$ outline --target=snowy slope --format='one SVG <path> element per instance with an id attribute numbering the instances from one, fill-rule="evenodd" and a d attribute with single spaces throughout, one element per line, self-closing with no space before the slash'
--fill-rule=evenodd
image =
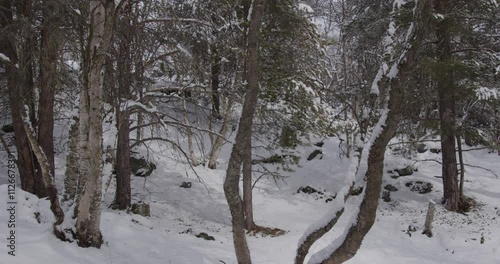
<path id="1" fill-rule="evenodd" d="M 196 176 L 185 163 L 172 158 L 172 153 L 167 146 L 156 144 L 151 147 L 158 167 L 148 179 L 133 177 L 133 199 L 145 201 L 151 204 L 151 217 L 147 218 L 108 209 L 113 193 L 113 183 L 105 195 L 101 225 L 105 243 L 100 249 L 81 249 L 74 243 L 62 243 L 51 234 L 52 217 L 47 200 L 41 200 L 17 189 L 17 245 L 15 257 L 8 255 L 6 245 L 8 215 L 7 211 L 6 158 L 1 159 L 3 163 L 0 172 L 0 231 L 1 244 L 0 263 L 38 264 L 43 263 L 149 263 L 153 264 L 208 263 L 236 263 L 233 251 L 229 212 L 222 189 L 222 185 L 230 146 L 226 145 L 220 160 L 220 168 L 213 170 L 199 167 L 195 170 L 204 182 L 199 182 Z M 466 167 L 465 195 L 474 197 L 481 205 L 466 215 L 447 212 L 438 202 L 434 226 L 434 237 L 429 238 L 421 234 L 429 198 L 438 201 L 442 194 L 439 176 L 441 168 L 437 162 L 423 161 L 415 164 L 419 169 L 413 175 L 394 179 L 388 174 L 384 176 L 385 182 L 393 185 L 399 190 L 391 194 L 392 202 L 381 201 L 376 223 L 367 236 L 358 254 L 348 262 L 358 264 L 371 263 L 500 263 L 500 179 L 488 171 L 474 167 Z M 338 142 L 334 137 L 325 141 L 322 155 L 311 161 L 305 160 L 315 147 L 302 148 L 301 165 L 278 187 L 271 181 L 266 179 L 260 180 L 254 191 L 255 213 L 256 223 L 263 226 L 280 228 L 288 231 L 285 235 L 277 237 L 248 236 L 253 263 L 264 264 L 293 263 L 298 240 L 309 226 L 327 212 L 332 205 L 316 194 L 297 193 L 298 187 L 309 186 L 333 196 L 342 186 L 351 161 L 338 155 Z M 466 163 L 487 168 L 500 175 L 500 157 L 485 150 L 464 152 Z M 334 229 L 314 245 L 311 253 L 317 252 L 342 233 L 358 198 L 354 197 L 347 203 L 347 212 Z M 426 194 L 413 193 L 405 184 L 413 179 L 433 183 L 433 191 Z M 387 153 L 386 171 L 401 167 L 414 162 Z M 64 169 L 64 159 L 62 155 L 58 160 L 58 184 L 61 189 L 61 179 Z M 427 152 L 416 156 L 414 160 L 439 159 L 439 155 Z M 205 240 L 194 236 L 202 232 L 214 237 L 214 241 Z M 180 188 L 181 182 L 193 182 L 190 189 Z M 40 224 L 35 217 L 35 211 L 40 213 Z"/>

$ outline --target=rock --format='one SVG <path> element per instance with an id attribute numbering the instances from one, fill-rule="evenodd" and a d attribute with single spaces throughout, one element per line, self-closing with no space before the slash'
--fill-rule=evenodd
<path id="1" fill-rule="evenodd" d="M 316 200 L 324 199 L 326 203 L 327 203 L 334 200 L 337 197 L 333 195 L 330 195 L 324 191 L 318 190 L 312 187 L 308 186 L 305 187 L 300 187 L 297 192 L 298 193 L 302 192 L 303 193 L 309 194 L 314 196 Z"/>
<path id="2" fill-rule="evenodd" d="M 192 184 L 191 182 L 181 182 L 183 183 L 179 186 L 182 188 L 191 188 Z"/>
<path id="3" fill-rule="evenodd" d="M 421 143 L 417 145 L 417 149 L 416 149 L 418 153 L 425 153 L 427 150 L 427 148 L 425 144 Z"/>
<path id="4" fill-rule="evenodd" d="M 398 189 L 394 186 L 390 184 L 388 184 L 383 188 L 386 190 L 392 192 L 398 191 Z"/>
<path id="5" fill-rule="evenodd" d="M 324 144 L 324 142 L 318 142 L 314 144 L 314 145 L 318 147 L 322 147 Z"/>
<path id="6" fill-rule="evenodd" d="M 411 191 L 417 192 L 421 194 L 425 194 L 431 192 L 433 187 L 432 183 L 420 181 L 414 181 L 416 182 L 410 181 L 405 184 L 405 185 L 410 188 Z"/>
<path id="7" fill-rule="evenodd" d="M 431 153 L 438 154 L 441 152 L 441 149 L 431 148 L 430 151 Z"/>
<path id="8" fill-rule="evenodd" d="M 402 169 L 396 169 L 394 170 L 398 173 L 399 177 L 412 175 L 414 171 L 413 167 L 410 165 L 408 165 L 408 166 Z"/>
<path id="9" fill-rule="evenodd" d="M 200 233 L 194 236 L 196 236 L 196 237 L 204 239 L 210 241 L 215 241 L 215 238 L 214 237 L 207 234 L 207 233 L 202 232 Z"/>
<path id="10" fill-rule="evenodd" d="M 2 131 L 5 133 L 10 133 L 14 132 L 14 128 L 13 124 L 6 124 L 8 125 L 4 125 L 2 128 Z"/>
<path id="11" fill-rule="evenodd" d="M 323 194 L 314 188 L 309 186 L 305 186 L 307 187 L 300 187 L 297 192 L 298 193 L 302 192 L 308 194 L 318 193 Z"/>
<path id="12" fill-rule="evenodd" d="M 309 161 L 315 158 L 316 158 L 317 155 L 322 154 L 322 151 L 320 150 L 316 150 L 318 149 L 314 150 L 308 157 L 307 160 Z"/>
<path id="13" fill-rule="evenodd" d="M 363 190 L 363 187 L 354 187 L 354 188 L 350 190 L 350 195 L 352 196 L 356 196 L 361 194 Z"/>
<path id="14" fill-rule="evenodd" d="M 132 204 L 130 211 L 135 214 L 137 214 L 145 217 L 149 217 L 150 215 L 150 205 L 146 203 L 140 202 Z"/>
<path id="15" fill-rule="evenodd" d="M 137 158 L 132 156 L 130 159 L 130 166 L 132 174 L 139 177 L 146 177 L 150 176 L 152 172 L 156 169 L 156 165 L 152 162 L 148 162 L 145 158 Z"/>
<path id="16" fill-rule="evenodd" d="M 390 202 L 390 200 L 391 202 L 390 191 L 383 191 L 382 198 L 382 200 L 386 202 Z"/>

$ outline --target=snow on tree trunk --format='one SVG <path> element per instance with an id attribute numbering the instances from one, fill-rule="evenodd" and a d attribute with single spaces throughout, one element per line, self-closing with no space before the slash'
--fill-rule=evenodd
<path id="1" fill-rule="evenodd" d="M 24 123 L 24 129 L 26 130 L 29 141 L 32 149 L 38 161 L 39 161 L 40 167 L 48 197 L 51 204 L 50 208 L 55 217 L 55 221 L 53 225 L 53 231 L 56 236 L 60 239 L 64 241 L 66 238 L 64 233 L 60 227 L 64 220 L 64 213 L 60 205 L 57 189 L 55 185 L 54 179 L 54 175 L 51 170 L 50 163 L 42 148 L 36 139 L 36 135 L 27 118 L 25 118 Z"/>
<path id="2" fill-rule="evenodd" d="M 395 0 L 384 44 L 389 61 L 392 65 L 388 71 L 383 73 L 386 80 L 388 96 L 385 108 L 367 144 L 367 155 L 363 153 L 357 173 L 357 178 L 362 174 L 366 180 L 363 197 L 359 209 L 354 215 L 350 228 L 333 243 L 312 256 L 310 263 L 342 263 L 353 257 L 359 249 L 364 238 L 374 224 L 381 190 L 384 162 L 384 155 L 388 143 L 394 135 L 402 116 L 402 97 L 405 78 L 411 73 L 412 64 L 415 60 L 416 47 L 422 30 L 413 22 L 406 32 L 399 33 L 406 37 L 405 42 L 401 43 L 403 48 L 399 56 L 395 55 L 396 35 L 396 13 L 400 6 Z M 324 224 L 308 229 L 300 241 L 295 263 L 303 263 L 308 250 L 312 244 L 331 228 L 342 214 L 344 210 L 345 201 L 338 200 L 333 211 L 329 214 L 330 220 L 328 218 L 321 220 Z M 414 12 L 417 21 L 421 22 L 420 14 L 426 14 L 420 10 L 427 7 L 428 1 L 420 1 Z M 345 187 L 336 195 L 340 197 L 346 197 Z M 378 88 L 379 81 L 376 77 L 371 89 Z"/>
<path id="3" fill-rule="evenodd" d="M 88 145 L 80 149 L 82 153 L 81 166 L 81 179 L 85 178 L 83 190 L 77 208 L 77 220 L 76 227 L 78 243 L 81 247 L 100 247 L 102 243 L 102 236 L 100 230 L 100 211 L 102 187 L 102 101 L 101 69 L 104 63 L 105 57 L 110 45 L 113 27 L 114 0 L 101 1 L 95 0 L 90 2 L 90 41 L 88 77 L 88 88 L 82 92 L 83 104 L 87 103 L 86 109 L 81 109 L 80 123 L 88 122 L 83 128 L 81 133 L 88 132 L 87 137 L 83 136 L 83 140 L 87 139 Z"/>

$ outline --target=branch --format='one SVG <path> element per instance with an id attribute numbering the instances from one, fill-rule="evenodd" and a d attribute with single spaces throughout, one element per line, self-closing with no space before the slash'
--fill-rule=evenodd
<path id="1" fill-rule="evenodd" d="M 172 18 L 164 17 L 166 18 L 149 19 L 141 21 L 137 24 L 155 23 L 164 22 L 177 22 L 194 23 L 209 27 L 213 27 L 213 25 L 211 23 L 204 21 L 196 19 L 190 18 Z"/>

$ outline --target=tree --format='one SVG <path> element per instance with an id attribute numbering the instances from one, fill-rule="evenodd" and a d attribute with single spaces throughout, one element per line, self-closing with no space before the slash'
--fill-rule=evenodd
<path id="1" fill-rule="evenodd" d="M 332 247 L 327 247 L 311 257 L 311 263 L 342 263 L 353 257 L 360 247 L 364 237 L 374 224 L 380 195 L 383 174 L 384 156 L 388 143 L 395 133 L 402 117 L 402 108 L 404 88 L 411 73 L 412 66 L 416 61 L 416 56 L 428 18 L 428 10 L 429 1 L 420 1 L 416 9 L 410 10 L 394 2 L 387 29 L 387 36 L 384 42 L 384 48 L 387 66 L 380 79 L 374 78 L 372 92 L 376 94 L 380 94 L 379 88 L 381 84 L 386 86 L 387 97 L 384 101 L 386 105 L 381 114 L 377 124 L 367 145 L 368 153 L 364 151 L 361 157 L 356 177 L 350 178 L 353 186 L 344 186 L 337 196 L 339 200 L 336 207 L 331 211 L 331 220 L 321 226 L 308 229 L 299 243 L 295 263 L 303 263 L 309 249 L 313 243 L 331 229 L 342 215 L 344 211 L 345 201 L 349 196 L 349 189 L 366 179 L 366 183 L 362 184 L 364 195 L 356 215 L 356 219 L 346 231 Z M 410 13 L 413 18 L 410 22 L 401 21 L 401 16 Z"/>
<path id="2" fill-rule="evenodd" d="M 241 168 L 244 160 L 244 156 L 248 154 L 249 150 L 245 149 L 249 147 L 247 143 L 251 140 L 252 127 L 255 110 L 259 93 L 259 46 L 258 42 L 259 38 L 259 34 L 264 7 L 264 0 L 254 0 L 251 9 L 252 11 L 248 29 L 247 41 L 246 66 L 246 79 L 248 84 L 238 129 L 235 142 L 231 153 L 224 183 L 224 192 L 230 208 L 231 214 L 233 234 L 233 241 L 235 248 L 237 260 L 239 264 L 247 264 L 251 263 L 251 259 L 245 236 L 245 223 L 243 206 L 239 192 L 239 183 Z"/>
<path id="3" fill-rule="evenodd" d="M 131 48 L 133 37 L 131 28 L 134 28 L 132 24 L 133 6 L 131 2 L 127 1 L 119 12 L 117 19 L 117 37 L 118 45 L 117 64 L 118 92 L 115 96 L 115 107 L 116 111 L 118 135 L 116 155 L 116 174 L 117 186 L 115 195 L 114 208 L 123 210 L 129 207 L 131 202 L 131 195 L 130 176 L 131 172 L 130 165 L 130 157 L 131 153 L 130 146 L 130 112 L 128 104 L 128 100 L 130 100 L 131 86 L 133 73 L 132 72 L 132 61 Z"/>
<path id="4" fill-rule="evenodd" d="M 102 173 L 102 99 L 101 70 L 111 42 L 113 32 L 114 6 L 114 0 L 108 0 L 104 1 L 94 0 L 90 2 L 89 44 L 88 49 L 89 62 L 86 75 L 88 79 L 87 86 L 83 88 L 81 95 L 80 112 L 80 182 L 83 179 L 84 188 L 77 205 L 77 213 L 76 232 L 78 243 L 81 247 L 95 247 L 99 248 L 103 242 L 100 230 L 100 216 Z"/>
<path id="5" fill-rule="evenodd" d="M 28 0 L 19 1 L 17 7 L 19 12 L 14 22 L 13 13 L 14 7 L 10 1 L 6 0 L 1 2 L 0 26 L 2 32 L 0 36 L 2 39 L 0 46 L 0 53 L 4 54 L 1 61 L 4 66 L 8 89 L 8 94 L 10 109 L 14 130 L 17 153 L 17 162 L 19 173 L 21 180 L 21 188 L 40 197 L 46 197 L 45 185 L 41 173 L 36 173 L 38 166 L 36 158 L 31 149 L 28 137 L 23 124 L 23 113 L 25 104 L 29 107 L 28 114 L 30 122 L 34 125 L 36 121 L 35 118 L 33 73 L 34 43 L 32 28 L 33 16 L 32 2 Z M 21 37 L 21 46 L 16 43 L 15 25 L 18 21 L 21 26 L 21 32 L 25 33 L 26 38 Z"/>

